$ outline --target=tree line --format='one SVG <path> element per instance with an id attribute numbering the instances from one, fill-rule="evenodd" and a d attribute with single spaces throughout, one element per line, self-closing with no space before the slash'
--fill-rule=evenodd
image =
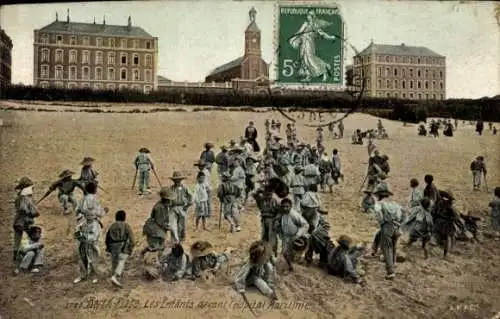
<path id="1" fill-rule="evenodd" d="M 212 106 L 223 107 L 271 107 L 291 108 L 298 110 L 305 108 L 321 109 L 327 112 L 345 110 L 356 108 L 355 112 L 365 112 L 388 119 L 397 120 L 413 123 L 424 121 L 429 117 L 435 117 L 456 118 L 462 120 L 478 120 L 500 122 L 500 95 L 493 98 L 469 99 L 425 100 L 420 101 L 391 98 L 381 98 L 363 97 L 358 103 L 357 99 L 346 94 L 342 95 L 329 92 L 319 93 L 296 94 L 290 91 L 286 94 L 275 94 L 271 92 L 267 94 L 245 94 L 236 90 L 227 92 L 193 91 L 154 91 L 147 94 L 138 91 L 128 90 L 104 90 L 78 89 L 46 88 L 18 85 L 12 85 L 1 89 L 0 98 L 15 100 L 70 101 L 138 103 L 163 103 Z"/>

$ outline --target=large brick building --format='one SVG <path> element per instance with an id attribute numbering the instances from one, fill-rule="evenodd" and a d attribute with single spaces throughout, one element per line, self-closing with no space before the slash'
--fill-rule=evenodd
<path id="1" fill-rule="evenodd" d="M 368 47 L 354 57 L 353 72 L 353 81 L 355 86 L 361 86 L 360 76 L 366 78 L 366 95 L 374 97 L 391 97 L 407 99 L 438 99 L 442 100 L 446 98 L 446 58 L 436 53 L 425 47 L 420 47 L 408 46 L 404 44 L 398 45 L 388 45 L 376 44 L 372 41 Z"/>
<path id="2" fill-rule="evenodd" d="M 235 79 L 244 80 L 239 82 L 249 81 L 250 82 L 261 80 L 267 81 L 269 77 L 268 65 L 263 59 L 261 53 L 261 32 L 255 21 L 256 11 L 253 7 L 249 12 L 250 22 L 245 31 L 245 40 L 244 55 L 230 62 L 215 68 L 205 79 L 206 82 L 230 82 Z"/>
<path id="3" fill-rule="evenodd" d="M 10 38 L 3 29 L 0 29 L 0 87 L 7 86 L 11 84 L 11 53 L 13 46 L 12 42 Z"/>
<path id="4" fill-rule="evenodd" d="M 66 21 L 59 21 L 56 14 L 56 21 L 38 30 L 34 30 L 34 85 L 42 87 L 54 86 L 64 88 L 121 89 L 134 89 L 147 93 L 157 88 L 158 38 L 151 35 L 140 27 L 132 26 L 131 17 L 128 18 L 128 24 L 124 26 L 106 24 L 105 20 L 100 24 L 82 23 L 70 22 L 69 11 Z"/>

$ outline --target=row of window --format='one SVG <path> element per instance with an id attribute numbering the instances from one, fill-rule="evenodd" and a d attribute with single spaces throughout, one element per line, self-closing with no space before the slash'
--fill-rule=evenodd
<path id="1" fill-rule="evenodd" d="M 383 76 L 387 77 L 391 76 L 398 77 L 406 77 L 406 68 L 392 68 L 386 67 L 384 72 L 384 67 L 377 67 L 377 76 Z M 432 75 L 432 79 L 436 79 L 437 73 L 434 69 L 431 73 L 429 69 L 422 70 L 418 69 L 416 71 L 416 76 L 419 78 L 430 78 L 430 75 Z M 415 74 L 413 68 L 409 68 L 408 73 L 409 77 L 413 77 Z M 439 70 L 439 79 L 443 79 L 444 75 L 443 70 Z M 360 71 L 363 73 L 363 70 Z"/>
<path id="2" fill-rule="evenodd" d="M 376 62 L 391 63 L 417 64 L 432 65 L 440 65 L 445 66 L 445 58 L 429 57 L 402 56 L 381 55 L 377 55 L 376 58 Z M 371 55 L 360 57 L 355 57 L 355 63 L 359 64 L 372 62 Z"/>
<path id="3" fill-rule="evenodd" d="M 402 89 L 406 89 L 407 88 L 405 79 L 403 80 L 399 83 L 398 80 L 386 80 L 384 81 L 379 79 L 377 82 L 377 88 L 380 89 L 385 88 L 388 89 L 398 89 L 400 88 L 399 84 L 400 84 Z M 424 81 L 422 87 L 422 81 L 416 81 L 417 83 L 417 89 L 431 89 L 429 85 L 429 81 Z M 409 84 L 409 89 L 413 89 L 414 87 L 414 81 L 410 79 Z M 432 81 L 432 90 L 437 90 L 436 81 Z M 439 89 L 442 90 L 444 89 L 444 84 L 441 80 L 439 83 Z M 384 88 L 383 86 L 383 84 L 385 84 Z"/>
<path id="4" fill-rule="evenodd" d="M 107 89 L 108 90 L 114 90 L 117 88 L 114 83 L 105 84 L 101 83 L 95 83 L 93 86 L 94 89 L 99 90 Z M 65 88 L 64 82 L 54 82 L 52 86 L 49 82 L 44 81 L 40 82 L 40 87 L 47 88 L 53 86 L 59 88 Z M 82 83 L 79 87 L 77 83 L 73 83 L 69 82 L 66 87 L 69 89 L 84 88 L 91 88 L 90 83 Z M 128 86 L 127 84 L 119 84 L 118 89 L 123 89 L 142 90 L 141 86 L 136 84 Z M 146 94 L 152 91 L 152 86 L 145 85 L 143 89 Z"/>
<path id="5" fill-rule="evenodd" d="M 63 49 L 55 49 L 55 63 L 64 63 L 65 54 Z M 69 63 L 77 63 L 78 59 L 78 55 L 77 50 L 69 50 L 67 56 Z M 41 51 L 41 62 L 50 62 L 50 49 L 44 48 Z M 90 62 L 91 55 L 90 51 L 82 51 L 81 58 L 81 63 L 85 64 L 89 64 Z M 94 52 L 94 58 L 95 64 L 104 64 L 103 61 L 104 54 L 102 51 Z M 115 52 L 107 52 L 107 65 L 115 65 L 116 62 L 115 57 Z M 140 55 L 136 53 L 131 54 L 132 58 L 132 65 L 140 66 Z M 120 65 L 128 65 L 128 54 L 121 52 L 120 55 Z M 147 53 L 144 57 L 144 66 L 152 66 L 152 55 Z"/>
<path id="6" fill-rule="evenodd" d="M 398 92 L 390 93 L 392 92 L 378 92 L 378 97 L 391 97 L 400 98 L 400 97 L 404 99 L 406 98 L 413 99 L 439 99 L 443 100 L 444 98 L 444 94 L 436 94 L 408 93 L 403 93 L 399 94 Z"/>
<path id="7" fill-rule="evenodd" d="M 116 80 L 116 73 L 114 68 L 108 68 L 107 73 L 106 79 L 104 77 L 103 67 L 96 67 L 92 79 L 95 80 Z M 54 66 L 54 74 L 56 79 L 65 79 L 64 72 L 64 67 L 60 65 Z M 85 66 L 81 68 L 81 75 L 80 79 L 89 80 L 91 79 L 91 70 L 89 66 Z M 69 74 L 67 74 L 67 79 L 74 80 L 79 79 L 78 77 L 77 66 L 69 66 Z M 40 78 L 50 78 L 49 69 L 49 65 L 42 65 L 40 71 Z M 152 82 L 152 70 L 144 70 L 144 76 L 142 79 L 143 81 Z M 132 81 L 141 81 L 140 71 L 137 69 L 132 69 Z M 119 80 L 128 80 L 128 70 L 123 67 L 120 71 L 120 76 Z"/>
<path id="8" fill-rule="evenodd" d="M 59 35 L 52 36 L 52 43 L 55 43 L 59 45 L 76 45 L 91 46 L 104 47 L 104 46 L 113 48 L 117 47 L 126 48 L 153 49 L 153 40 L 125 39 L 106 38 L 83 36 L 69 35 L 67 36 Z M 44 33 L 40 35 L 40 43 L 47 44 L 51 43 L 49 34 Z"/>

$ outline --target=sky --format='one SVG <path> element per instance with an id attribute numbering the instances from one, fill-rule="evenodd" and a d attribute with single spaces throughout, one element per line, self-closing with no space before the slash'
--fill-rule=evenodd
<path id="1" fill-rule="evenodd" d="M 127 18 L 131 15 L 133 25 L 141 27 L 154 36 L 159 38 L 159 74 L 175 81 L 201 82 L 216 67 L 243 55 L 244 45 L 244 31 L 249 22 L 248 12 L 253 5 L 257 11 L 256 22 L 261 31 L 261 42 L 263 58 L 271 65 L 270 78 L 275 79 L 274 68 L 276 60 L 274 45 L 275 1 L 258 1 L 204 0 L 192 1 L 173 0 L 169 1 L 145 1 L 31 4 L 0 6 L 0 25 L 11 38 L 14 46 L 12 53 L 12 83 L 33 84 L 33 31 L 53 22 L 57 11 L 60 20 L 65 20 L 69 8 L 71 21 L 93 23 L 94 17 L 99 24 L 105 15 L 107 24 L 127 25 Z M 477 98 L 500 94 L 500 27 L 495 19 L 494 2 L 472 2 L 468 3 L 433 1 L 398 1 L 352 0 L 348 1 L 337 1 L 346 25 L 346 36 L 352 45 L 360 51 L 369 45 L 371 40 L 378 44 L 424 46 L 447 58 L 447 98 Z M 353 50 L 348 49 L 344 65 L 352 63 Z"/>

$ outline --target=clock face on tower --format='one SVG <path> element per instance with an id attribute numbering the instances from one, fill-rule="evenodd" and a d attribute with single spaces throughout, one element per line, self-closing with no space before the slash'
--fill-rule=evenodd
<path id="1" fill-rule="evenodd" d="M 256 38 L 252 38 L 251 42 L 254 43 L 258 42 L 257 41 L 257 39 Z"/>

